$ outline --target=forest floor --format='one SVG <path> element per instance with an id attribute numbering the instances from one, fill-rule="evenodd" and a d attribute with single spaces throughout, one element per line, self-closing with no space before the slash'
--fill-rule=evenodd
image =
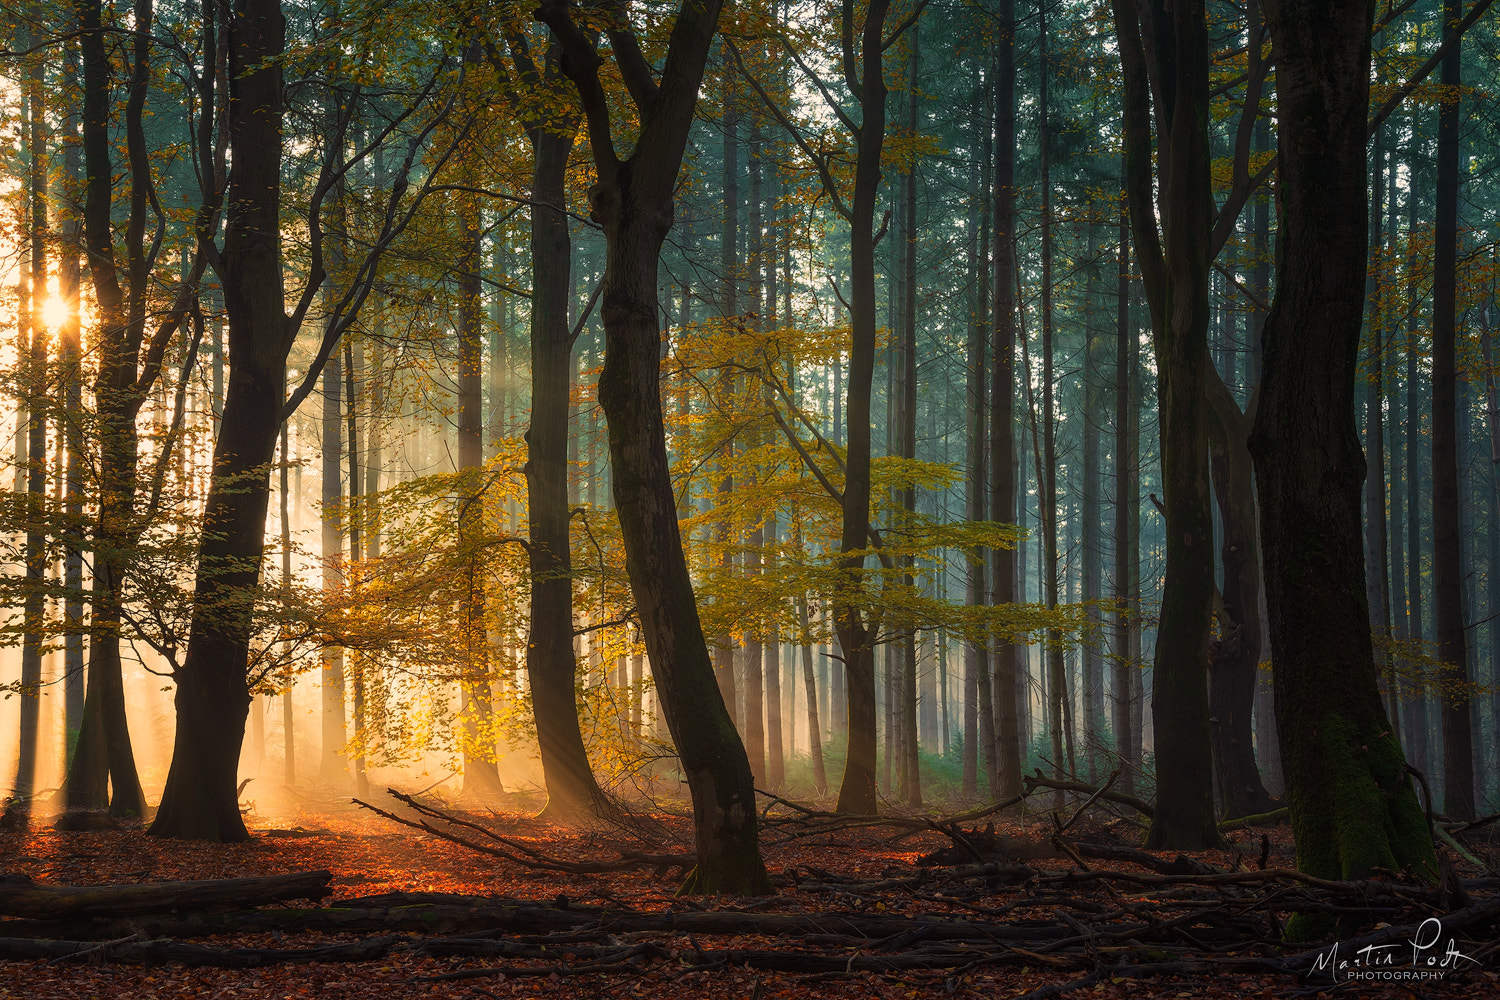
<path id="1" fill-rule="evenodd" d="M 0 876 L 25 875 L 41 885 L 108 885 L 262 876 L 316 870 L 333 873 L 324 907 L 460 902 L 437 893 L 533 901 L 557 918 L 591 915 L 572 932 L 550 925 L 463 937 L 521 942 L 510 956 L 434 954 L 419 942 L 439 939 L 402 937 L 369 960 L 283 961 L 242 969 L 167 962 L 140 964 L 107 950 L 161 932 L 100 930 L 91 938 L 110 941 L 69 957 L 0 961 L 0 998 L 223 998 L 599 998 L 900 998 L 920 996 L 1257 997 L 1333 995 L 1500 998 L 1500 908 L 1456 937 L 1463 956 L 1440 980 L 1375 984 L 1341 981 L 1308 958 L 1312 948 L 1279 943 L 1276 922 L 1299 896 L 1299 883 L 1272 875 L 1293 867 L 1289 829 L 1282 824 L 1227 833 L 1229 849 L 1184 856 L 1136 852 L 1140 825 L 1125 816 L 1089 815 L 1054 840 L 1061 824 L 1049 814 L 1004 818 L 993 832 L 923 826 L 853 825 L 778 808 L 763 829 L 766 861 L 778 888 L 768 899 L 676 898 L 681 872 L 666 862 L 606 872 L 557 870 L 635 850 L 662 855 L 685 850 L 689 825 L 681 816 L 655 815 L 633 829 L 571 830 L 500 812 L 425 817 L 432 826 L 508 855 L 495 856 L 361 809 L 335 808 L 264 822 L 248 816 L 253 840 L 231 845 L 158 840 L 138 825 L 66 833 L 41 824 L 0 835 Z M 199 948 L 296 950 L 371 940 L 366 930 L 260 928 L 189 934 Z M 634 931 L 650 915 L 703 913 L 725 913 L 723 925 Z M 1455 869 L 1474 890 L 1458 906 L 1500 902 L 1496 881 L 1460 858 Z M 780 915 L 801 915 L 821 934 L 763 928 Z M 1368 916 L 1345 939 L 1389 925 L 1369 894 Z M 380 795 L 380 805 L 416 823 L 422 816 Z M 1392 966 L 1411 967 L 1412 947 L 1391 948 Z M 1495 868 L 1494 841 L 1473 858 Z M 936 868 L 918 862 L 941 851 Z M 1423 955 L 1448 954 L 1447 941 Z M 1058 927 L 1050 942 L 1037 928 Z M 784 971 L 805 961 L 813 971 Z"/>

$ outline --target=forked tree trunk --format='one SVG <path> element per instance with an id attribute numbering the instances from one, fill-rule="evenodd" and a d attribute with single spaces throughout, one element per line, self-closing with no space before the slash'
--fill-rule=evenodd
<path id="1" fill-rule="evenodd" d="M 270 489 L 269 472 L 282 419 L 286 358 L 294 333 L 284 312 L 279 210 L 281 157 L 282 73 L 278 58 L 284 46 L 285 23 L 276 0 L 237 0 L 229 54 L 233 109 L 228 123 L 232 156 L 222 274 L 228 315 L 231 364 L 223 418 L 204 515 L 187 653 L 177 676 L 177 725 L 171 764 L 159 810 L 149 832 L 158 836 L 227 841 L 248 839 L 236 796 L 237 767 L 250 699 L 246 677 L 254 594 L 258 583 Z"/>
<path id="2" fill-rule="evenodd" d="M 771 889 L 758 844 L 758 817 L 748 759 L 717 687 L 683 550 L 669 468 L 660 393 L 661 341 L 658 325 L 659 252 L 672 224 L 674 192 L 709 48 L 722 6 L 718 0 L 684 4 L 677 14 L 660 84 L 655 82 L 626 25 L 612 29 L 620 56 L 641 118 L 629 158 L 617 157 L 609 111 L 599 77 L 600 59 L 590 38 L 574 23 L 567 3 L 550 0 L 537 11 L 562 44 L 562 69 L 577 86 L 587 119 L 599 180 L 591 191 L 592 213 L 604 230 L 607 258 L 601 301 L 606 351 L 598 392 L 608 422 L 612 490 L 620 523 L 628 576 L 652 670 L 693 801 L 697 865 L 682 888 L 682 892 L 760 894 Z"/>
<path id="3" fill-rule="evenodd" d="M 1276 297 L 1265 326 L 1262 394 L 1250 443 L 1259 490 L 1278 723 L 1299 870 L 1327 878 L 1361 878 L 1377 867 L 1435 873 L 1434 854 L 1424 818 L 1379 696 L 1365 594 L 1361 520 L 1361 486 L 1365 470 L 1354 419 L 1354 384 L 1365 292 L 1368 213 L 1366 209 L 1366 117 L 1369 104 L 1370 6 L 1360 0 L 1313 4 L 1268 0 L 1266 10 L 1277 58 L 1280 195 L 1283 207 Z"/>
<path id="4" fill-rule="evenodd" d="M 80 47 L 83 71 L 82 135 L 86 181 L 84 217 L 85 241 L 99 318 L 98 369 L 94 387 L 98 436 L 98 514 L 93 542 L 94 557 L 85 696 L 78 742 L 64 786 L 67 809 L 101 809 L 107 804 L 114 815 L 141 815 L 145 808 L 127 726 L 121 659 L 122 590 L 133 539 L 138 446 L 136 418 L 146 387 L 137 385 L 137 358 L 144 319 L 143 282 L 131 281 L 129 304 L 117 276 L 112 223 L 109 59 L 102 21 L 102 5 L 93 0 L 80 6 Z M 144 42 L 135 53 L 127 112 L 127 141 L 133 172 L 143 160 L 141 125 L 150 66 Z M 133 263 L 141 253 L 146 189 L 137 183 L 132 185 L 131 224 L 127 231 L 127 250 Z"/>
<path id="5" fill-rule="evenodd" d="M 1152 720 L 1156 754 L 1157 803 L 1147 844 L 1157 848 L 1197 849 L 1220 844 L 1214 816 L 1207 677 L 1214 568 L 1205 383 L 1210 363 L 1207 346 L 1213 201 L 1208 134 L 1208 34 L 1203 0 L 1151 1 L 1137 7 L 1125 0 L 1113 2 L 1124 78 L 1127 193 L 1135 244 L 1150 308 L 1158 378 L 1162 497 L 1165 519 L 1165 577 L 1153 672 Z M 1151 154 L 1154 117 L 1159 178 L 1153 186 Z"/>

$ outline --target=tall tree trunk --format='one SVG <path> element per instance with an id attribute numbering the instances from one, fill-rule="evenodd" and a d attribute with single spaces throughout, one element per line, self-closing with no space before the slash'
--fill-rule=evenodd
<path id="1" fill-rule="evenodd" d="M 150 71 L 150 4 L 137 4 L 136 37 L 126 111 L 126 144 L 132 182 L 126 245 L 130 297 L 119 283 L 114 246 L 112 194 L 110 61 L 99 0 L 80 4 L 80 48 L 83 72 L 82 138 L 86 184 L 84 214 L 85 244 L 99 321 L 95 348 L 99 363 L 94 388 L 99 452 L 97 456 L 98 512 L 92 548 L 94 556 L 85 696 L 77 747 L 64 785 L 67 809 L 100 809 L 107 804 L 114 815 L 140 816 L 146 809 L 129 737 L 121 661 L 122 590 L 136 530 L 134 508 L 138 459 L 136 417 L 149 385 L 140 385 L 137 360 L 145 319 L 145 273 L 143 252 L 148 174 L 142 122 Z"/>
<path id="2" fill-rule="evenodd" d="M 1367 463 L 1372 467 L 1366 477 L 1365 508 L 1365 538 L 1367 561 L 1367 598 L 1370 606 L 1372 631 L 1377 638 L 1375 653 L 1390 720 L 1399 732 L 1399 690 L 1391 649 L 1389 552 L 1386 501 L 1386 460 L 1384 412 L 1386 396 L 1385 359 L 1386 343 L 1382 291 L 1378 286 L 1379 263 L 1384 259 L 1384 197 L 1383 173 L 1385 169 L 1384 129 L 1377 128 L 1374 145 L 1374 173 L 1371 186 L 1371 256 L 1375 266 L 1366 284 L 1369 305 L 1370 379 L 1366 396 L 1365 445 Z"/>
<path id="3" fill-rule="evenodd" d="M 966 350 L 966 450 L 965 517 L 971 521 L 983 521 L 985 514 L 986 471 L 985 466 L 986 334 L 981 303 L 986 280 L 980 269 L 985 266 L 980 247 L 981 237 L 975 225 L 976 211 L 970 211 L 969 271 L 978 291 L 972 308 Z M 964 737 L 961 767 L 961 795 L 967 799 L 977 796 L 980 734 L 978 724 L 978 695 L 980 675 L 989 670 L 988 645 L 980 634 L 972 634 L 964 642 Z M 977 546 L 967 554 L 965 601 L 970 607 L 975 607 L 984 602 L 987 566 L 985 549 Z M 975 198 L 979 197 L 981 165 L 977 165 L 970 184 Z M 985 120 L 982 127 L 988 132 L 989 122 Z"/>
<path id="4" fill-rule="evenodd" d="M 1152 713 L 1158 795 L 1148 842 L 1154 848 L 1204 848 L 1221 843 L 1214 820 L 1207 681 L 1214 564 L 1204 381 L 1208 370 L 1209 266 L 1212 256 L 1213 205 L 1208 134 L 1208 34 L 1203 0 L 1173 3 L 1153 0 L 1136 11 L 1124 0 L 1115 0 L 1114 7 L 1124 73 L 1127 185 L 1134 239 L 1150 309 L 1157 368 L 1163 504 L 1166 536 L 1165 575 L 1153 670 Z M 1158 154 L 1158 197 L 1153 197 L 1151 126 L 1153 96 Z"/>
<path id="5" fill-rule="evenodd" d="M 46 608 L 45 579 L 49 560 L 47 549 L 47 393 L 48 335 L 42 320 L 46 298 L 47 176 L 43 64 L 36 60 L 28 73 L 23 124 L 28 164 L 27 199 L 29 214 L 27 237 L 29 264 L 29 314 L 22 319 L 30 327 L 29 348 L 24 364 L 27 430 L 25 525 L 25 591 L 21 658 L 17 772 L 13 787 L 16 800 L 28 813 L 35 788 L 40 713 L 44 616 Z"/>
<path id="6" fill-rule="evenodd" d="M 287 355 L 296 332 L 284 312 L 279 210 L 283 96 L 280 56 L 284 46 L 285 21 L 276 0 L 236 0 L 229 50 L 230 107 L 228 212 L 221 274 L 229 319 L 230 374 L 199 546 L 187 652 L 177 675 L 177 723 L 172 760 L 159 810 L 149 832 L 159 836 L 226 841 L 248 838 L 236 799 L 237 766 L 250 699 L 246 675 L 252 620 L 252 603 L 259 576 L 270 487 L 269 472 L 281 423 Z"/>
<path id="7" fill-rule="evenodd" d="M 572 339 L 568 324 L 570 238 L 564 208 L 566 167 L 577 125 L 565 128 L 536 126 L 528 131 L 533 147 L 532 211 L 530 243 L 532 266 L 531 333 L 531 424 L 526 432 L 531 632 L 526 652 L 526 665 L 548 799 L 540 818 L 562 823 L 595 815 L 607 804 L 591 769 L 581 734 L 575 692 L 577 665 L 573 644 L 572 572 L 567 491 L 568 408 L 572 382 Z"/>
<path id="8" fill-rule="evenodd" d="M 70 760 L 81 728 L 85 690 L 85 619 L 83 586 L 84 518 L 84 437 L 78 416 L 82 411 L 81 326 L 81 273 L 82 205 L 76 200 L 83 177 L 79 151 L 78 114 L 71 110 L 66 120 L 63 154 L 64 195 L 58 268 L 58 288 L 66 313 L 58 334 L 60 366 L 59 421 L 66 460 L 64 475 L 64 513 L 67 525 L 64 543 L 64 709 L 65 751 Z M 68 42 L 64 50 L 64 74 L 69 86 L 77 86 L 77 45 Z"/>
<path id="9" fill-rule="evenodd" d="M 757 813 L 749 762 L 716 684 L 682 546 L 668 462 L 660 396 L 659 255 L 673 217 L 673 195 L 708 52 L 721 9 L 719 0 L 684 5 L 677 15 L 660 85 L 656 85 L 633 44 L 619 46 L 641 117 L 628 159 L 618 159 L 593 42 L 573 23 L 568 7 L 553 0 L 537 11 L 563 45 L 562 69 L 577 85 L 586 115 L 599 180 L 591 191 L 592 213 L 604 230 L 607 258 L 601 301 L 606 351 L 598 392 L 608 422 L 612 489 L 621 527 L 627 570 L 653 672 L 693 800 L 697 864 L 683 892 L 755 894 L 770 891 L 759 849 Z"/>
<path id="10" fill-rule="evenodd" d="M 1111 721 L 1122 788 L 1134 791 L 1140 762 L 1135 750 L 1139 734 L 1134 730 L 1132 706 L 1139 680 L 1138 607 L 1134 598 L 1139 585 L 1139 533 L 1138 516 L 1139 472 L 1139 444 L 1133 431 L 1132 411 L 1139 407 L 1135 392 L 1137 337 L 1130 311 L 1130 239 L 1128 213 L 1122 202 L 1118 228 L 1118 252 L 1115 378 L 1114 503 L 1114 574 L 1116 613 L 1113 648 Z"/>
<path id="11" fill-rule="evenodd" d="M 1102 507 L 1100 489 L 1100 435 L 1104 422 L 1101 377 L 1105 338 L 1097 332 L 1094 321 L 1097 302 L 1101 297 L 1096 268 L 1091 263 L 1086 283 L 1082 317 L 1084 345 L 1082 429 L 1083 449 L 1080 502 L 1081 590 L 1090 637 L 1081 645 L 1082 732 L 1086 779 L 1092 782 L 1101 779 L 1099 758 L 1104 730 L 1104 675 L 1102 649 L 1094 636 L 1103 635 L 1101 545 Z M 1087 259 L 1092 262 L 1099 256 L 1098 236 L 1095 223 L 1088 223 Z"/>
<path id="12" fill-rule="evenodd" d="M 343 499 L 343 361 L 340 353 L 334 353 L 322 372 L 321 475 L 321 544 L 323 589 L 330 600 L 335 600 L 344 585 L 344 539 L 341 523 Z M 330 646 L 322 651 L 320 672 L 321 688 L 321 751 L 320 778 L 326 784 L 343 785 L 349 777 L 345 759 L 347 742 L 345 655 L 342 647 Z"/>
<path id="13" fill-rule="evenodd" d="M 887 90 L 883 75 L 884 22 L 889 9 L 888 0 L 870 0 L 856 54 L 852 4 L 843 8 L 845 66 L 859 66 L 859 102 L 863 115 L 857 134 L 853 192 L 849 207 L 851 298 L 851 348 L 844 410 L 847 452 L 842 507 L 839 567 L 853 590 L 863 589 L 862 570 L 870 538 L 871 397 L 876 340 L 875 247 L 874 213 L 879 191 Z M 837 808 L 840 813 L 873 814 L 877 809 L 875 774 L 876 714 L 874 652 L 878 623 L 846 596 L 846 588 L 839 588 L 833 599 L 833 614 L 841 651 L 848 712 L 848 748 Z"/>
<path id="14" fill-rule="evenodd" d="M 458 215 L 460 230 L 460 256 L 457 262 L 460 308 L 458 335 L 458 463 L 461 474 L 471 477 L 476 491 L 466 498 L 459 534 L 479 535 L 484 532 L 484 498 L 481 488 L 484 444 L 483 381 L 483 310 L 481 292 L 482 230 L 478 201 L 473 195 L 462 195 Z M 485 577 L 480 549 L 467 554 L 464 573 L 465 589 L 462 626 L 463 660 L 462 698 L 463 742 L 462 746 L 463 796 L 491 801 L 503 791 L 494 754 L 494 731 L 489 637 L 486 628 Z M 349 450 L 354 451 L 352 435 Z"/>
<path id="15" fill-rule="evenodd" d="M 1432 466 L 1433 582 L 1439 658 L 1442 662 L 1440 684 L 1443 729 L 1444 813 L 1457 819 L 1471 819 L 1475 814 L 1467 641 L 1463 615 L 1459 504 L 1456 337 L 1456 270 L 1458 196 L 1460 48 L 1455 41 L 1441 66 L 1442 94 L 1438 125 L 1433 281 Z M 1450 42 L 1459 14 L 1458 0 L 1443 0 L 1443 41 Z"/>
<path id="16" fill-rule="evenodd" d="M 1212 421 L 1210 429 L 1213 483 L 1223 531 L 1220 549 L 1223 577 L 1218 637 L 1211 643 L 1210 706 L 1213 718 L 1213 761 L 1223 813 L 1231 817 L 1261 813 L 1272 807 L 1272 800 L 1261 780 L 1254 754 L 1252 716 L 1261 650 L 1260 583 L 1260 548 L 1256 519 L 1254 471 L 1247 444 L 1252 420 L 1240 411 L 1232 392 L 1215 370 L 1208 373 L 1207 392 Z"/>
<path id="17" fill-rule="evenodd" d="M 279 504 L 281 559 L 281 585 L 284 602 L 291 597 L 292 575 L 291 526 L 290 522 L 291 502 L 289 486 L 289 421 L 283 419 L 279 434 Z M 283 681 L 281 699 L 284 751 L 284 781 L 287 787 L 294 787 L 296 776 L 296 744 L 293 694 L 295 685 L 295 675 L 288 663 L 287 674 Z"/>
<path id="18" fill-rule="evenodd" d="M 1014 164 L 1016 141 L 1015 110 L 1015 0 L 999 0 L 997 11 L 999 37 L 995 54 L 995 130 L 993 180 L 994 218 L 992 326 L 994 332 L 989 435 L 990 519 L 1006 525 L 1017 521 L 1017 465 L 1014 439 L 1015 273 L 1016 269 Z M 996 796 L 1007 799 L 1019 793 L 1026 742 L 1020 704 L 1029 695 L 1021 681 L 1024 650 L 997 638 L 992 655 L 992 695 L 996 710 Z M 990 591 L 992 604 L 1002 605 L 1017 601 L 1018 549 L 999 548 L 989 553 L 993 576 Z"/>
<path id="19" fill-rule="evenodd" d="M 1405 432 L 1407 563 L 1405 567 L 1408 596 L 1408 637 L 1412 648 L 1425 653 L 1426 633 L 1422 579 L 1423 545 L 1421 500 L 1424 492 L 1420 449 L 1423 436 L 1421 428 L 1420 339 L 1416 316 L 1416 282 L 1411 273 L 1416 264 L 1415 247 L 1418 197 L 1413 192 L 1408 195 L 1409 214 L 1407 240 L 1408 330 L 1409 342 L 1406 363 L 1406 423 Z M 1430 770 L 1428 687 L 1418 658 L 1411 685 L 1412 693 L 1403 743 L 1408 749 L 1413 764 L 1420 770 Z M 1414 173 L 1415 161 L 1409 159 L 1408 169 Z"/>
<path id="20" fill-rule="evenodd" d="M 1048 79 L 1050 71 L 1047 55 L 1045 6 L 1038 6 L 1040 42 L 1038 100 L 1039 106 L 1041 268 L 1040 285 L 1042 370 L 1040 416 L 1043 445 L 1038 477 L 1040 514 L 1044 552 L 1045 601 L 1049 610 L 1056 610 L 1060 601 L 1060 572 L 1058 543 L 1056 419 L 1054 405 L 1053 287 L 1052 282 L 1053 249 L 1050 180 Z M 1066 739 L 1065 710 L 1069 698 L 1061 631 L 1050 627 L 1047 633 L 1046 660 L 1049 688 L 1049 724 L 1053 771 L 1059 779 L 1076 775 L 1071 742 Z"/>
<path id="21" fill-rule="evenodd" d="M 904 178 L 902 242 L 899 246 L 903 280 L 899 377 L 900 399 L 898 424 L 900 456 L 914 461 L 916 454 L 916 382 L 917 204 L 916 161 L 912 161 Z M 904 629 L 898 643 L 897 708 L 899 785 L 906 805 L 915 808 L 921 805 L 917 716 L 917 662 L 915 629 L 909 626 Z M 919 132 L 917 90 L 920 73 L 920 22 L 912 26 L 907 82 L 908 126 L 914 135 Z M 989 733 L 981 741 L 987 766 L 993 763 L 993 711 L 983 711 L 981 730 Z M 899 504 L 907 521 L 915 519 L 916 495 L 914 486 L 905 483 L 900 490 Z M 915 587 L 914 555 L 903 556 L 903 586 Z M 992 773 L 994 767 L 986 766 L 987 773 Z"/>
<path id="22" fill-rule="evenodd" d="M 1379 697 L 1365 596 L 1360 511 L 1364 466 L 1354 418 L 1354 381 L 1364 299 L 1367 258 L 1366 119 L 1369 104 L 1370 6 L 1358 0 L 1316 5 L 1267 0 L 1266 13 L 1277 61 L 1280 198 L 1283 206 L 1276 296 L 1265 327 L 1262 393 L 1251 440 L 1260 499 L 1278 721 L 1299 869 L 1315 876 L 1360 879 L 1376 867 L 1414 869 L 1435 875 L 1433 851 L 1424 819 Z"/>

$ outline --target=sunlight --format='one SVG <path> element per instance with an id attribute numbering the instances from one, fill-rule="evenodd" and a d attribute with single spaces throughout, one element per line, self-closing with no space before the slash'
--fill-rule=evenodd
<path id="1" fill-rule="evenodd" d="M 44 301 L 41 308 L 41 317 L 43 325 L 46 329 L 53 331 L 59 330 L 68 323 L 72 315 L 72 311 L 68 302 L 56 294 L 51 294 Z"/>

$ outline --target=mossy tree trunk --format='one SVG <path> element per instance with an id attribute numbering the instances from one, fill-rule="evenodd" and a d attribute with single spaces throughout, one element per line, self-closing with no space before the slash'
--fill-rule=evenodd
<path id="1" fill-rule="evenodd" d="M 1434 873 L 1434 854 L 1423 814 L 1380 698 L 1368 615 L 1361 527 L 1361 491 L 1365 468 L 1354 417 L 1354 385 L 1364 303 L 1367 260 L 1366 119 L 1369 104 L 1370 6 L 1360 0 L 1316 4 L 1268 0 L 1265 8 L 1277 58 L 1280 197 L 1283 205 L 1276 297 L 1265 324 L 1262 393 L 1250 443 L 1259 489 L 1277 718 L 1299 870 L 1322 877 L 1359 878 L 1378 867 Z"/>

